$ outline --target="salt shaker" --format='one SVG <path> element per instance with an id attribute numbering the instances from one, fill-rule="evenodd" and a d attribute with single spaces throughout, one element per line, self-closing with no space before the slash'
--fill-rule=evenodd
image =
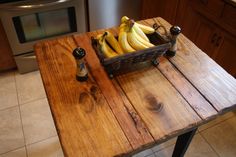
<path id="1" fill-rule="evenodd" d="M 171 47 L 166 53 L 167 56 L 171 57 L 175 56 L 177 49 L 177 45 L 176 40 L 181 31 L 181 28 L 178 26 L 173 26 L 170 28 L 171 40 L 171 45 L 172 45 Z"/>
<path id="2" fill-rule="evenodd" d="M 88 73 L 85 63 L 84 58 L 86 54 L 85 50 L 83 48 L 77 47 L 79 48 L 75 48 L 73 52 L 73 56 L 74 56 L 76 60 L 77 66 L 76 78 L 77 80 L 82 82 L 87 80 L 88 78 Z"/>

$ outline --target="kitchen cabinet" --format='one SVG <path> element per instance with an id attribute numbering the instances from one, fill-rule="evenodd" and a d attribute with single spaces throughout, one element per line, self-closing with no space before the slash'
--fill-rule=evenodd
<path id="1" fill-rule="evenodd" d="M 220 40 L 222 40 L 222 38 L 220 34 L 220 31 L 215 25 L 208 21 L 203 18 L 198 21 L 198 22 L 196 30 L 197 34 L 195 38 L 193 40 L 195 44 L 211 57 L 212 57 L 215 51 L 215 50 L 219 45 Z"/>
<path id="2" fill-rule="evenodd" d="M 186 36 L 192 41 L 209 56 L 213 59 L 232 75 L 236 78 L 236 17 L 236 2 L 228 0 L 173 0 L 169 1 L 155 0 L 157 1 L 151 0 L 143 0 L 145 3 L 143 11 L 144 17 L 160 16 L 168 20 L 173 24 L 178 25 L 182 28 L 182 33 Z"/>
<path id="3" fill-rule="evenodd" d="M 200 10 L 204 11 L 211 14 L 211 15 L 215 17 L 219 17 L 221 14 L 224 7 L 224 3 L 225 5 L 224 1 L 220 0 L 192 0 L 192 2 L 194 5 L 194 7 L 196 7 Z"/>
<path id="4" fill-rule="evenodd" d="M 0 20 L 0 72 L 3 71 L 15 68 L 16 66 L 12 53 L 9 43 L 2 25 L 2 24 Z"/>
<path id="5" fill-rule="evenodd" d="M 211 22 L 210 22 L 202 17 L 200 17 L 199 24 L 195 27 L 197 27 L 197 32 L 198 32 L 194 40 L 195 44 L 199 47 L 207 54 L 219 64 L 227 71 L 234 76 L 236 76 L 236 41 L 235 37 L 226 31 L 217 27 L 216 25 Z"/>
<path id="6" fill-rule="evenodd" d="M 175 16 L 177 11 L 178 3 L 179 0 L 167 0 L 169 1 L 163 0 L 143 0 L 142 3 L 142 19 L 153 18 L 153 17 L 157 17 L 159 16 L 163 18 L 172 24 L 174 24 L 175 20 Z"/>
<path id="7" fill-rule="evenodd" d="M 175 24 L 176 25 L 180 26 L 182 30 L 182 33 L 187 37 L 193 42 L 194 42 L 194 40 L 198 34 L 199 33 L 195 30 L 193 30 L 197 28 L 195 27 L 199 25 L 199 19 L 198 15 L 192 8 L 190 4 L 191 2 L 188 0 L 179 0 L 177 13 L 176 17 Z"/>
<path id="8" fill-rule="evenodd" d="M 232 75 L 236 78 L 236 42 L 235 35 L 236 37 L 235 28 L 235 19 L 233 19 L 231 15 L 236 15 L 236 8 L 233 6 L 220 0 L 193 0 L 191 5 L 193 12 L 197 12 L 197 20 L 198 22 L 193 30 L 193 31 L 198 32 L 196 36 L 192 38 L 193 42 L 213 59 Z M 231 23 L 230 21 L 231 16 Z"/>
<path id="9" fill-rule="evenodd" d="M 229 26 L 228 27 L 228 29 L 227 29 L 229 33 L 229 34 L 233 34 L 235 39 L 236 37 L 236 2 L 235 0 L 234 6 L 229 4 L 226 4 L 222 13 L 222 22 L 226 24 L 225 25 Z M 235 42 L 234 44 L 236 44 Z"/>
<path id="10" fill-rule="evenodd" d="M 216 50 L 214 54 L 213 59 L 227 71 L 235 77 L 236 77 L 236 38 L 226 32 L 222 32 L 220 37 L 222 42 L 220 42 L 220 39 L 216 45 Z"/>

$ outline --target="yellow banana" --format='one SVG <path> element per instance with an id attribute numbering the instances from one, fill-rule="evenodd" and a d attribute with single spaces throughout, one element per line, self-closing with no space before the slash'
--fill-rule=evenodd
<path id="1" fill-rule="evenodd" d="M 105 38 L 112 48 L 119 54 L 124 54 L 124 53 L 117 40 L 114 36 L 113 34 L 108 31 L 106 31 L 105 34 Z"/>
<path id="2" fill-rule="evenodd" d="M 121 19 L 121 23 L 125 23 L 130 19 L 126 16 L 123 16 Z"/>
<path id="3" fill-rule="evenodd" d="M 133 26 L 134 29 L 137 34 L 144 40 L 148 42 L 150 42 L 148 38 L 142 30 L 138 27 L 137 23 L 134 23 Z"/>
<path id="4" fill-rule="evenodd" d="M 119 55 L 113 51 L 106 42 L 104 38 L 100 38 L 99 41 L 99 45 L 100 43 L 102 53 L 106 56 L 104 57 L 111 58 Z"/>
<path id="5" fill-rule="evenodd" d="M 144 45 L 148 47 L 151 47 L 156 46 L 151 43 L 145 40 L 137 34 L 134 28 L 132 29 L 134 29 L 133 33 L 137 40 L 143 44 Z"/>
<path id="6" fill-rule="evenodd" d="M 136 50 L 132 48 L 128 42 L 127 37 L 127 32 L 125 31 L 121 31 L 120 30 L 118 39 L 119 43 L 124 51 L 126 53 L 133 52 Z"/>
<path id="7" fill-rule="evenodd" d="M 149 26 L 148 26 L 141 24 L 135 22 L 135 25 L 136 23 L 138 27 L 146 34 L 151 34 L 155 32 L 155 29 Z M 130 20 L 127 16 L 123 16 L 121 19 L 121 23 L 126 23 Z"/>
<path id="8" fill-rule="evenodd" d="M 118 41 L 121 47 L 125 53 L 128 53 L 136 51 L 134 50 L 136 49 L 132 48 L 128 42 L 127 38 L 127 34 L 128 28 L 127 24 L 123 23 L 122 23 L 119 28 L 119 32 Z"/>
<path id="9" fill-rule="evenodd" d="M 126 27 L 126 25 L 127 24 L 123 23 L 119 26 L 119 31 L 125 31 Z"/>
<path id="10" fill-rule="evenodd" d="M 139 28 L 146 34 L 151 34 L 155 32 L 155 29 L 149 26 L 144 25 L 142 24 L 136 23 Z"/>
<path id="11" fill-rule="evenodd" d="M 103 34 L 98 34 L 96 38 L 98 40 L 100 40 L 102 38 Z"/>
<path id="12" fill-rule="evenodd" d="M 148 48 L 149 47 L 143 44 L 143 43 L 138 40 L 133 28 L 131 28 L 129 32 L 127 34 L 127 38 L 130 45 L 136 50 L 140 50 Z"/>

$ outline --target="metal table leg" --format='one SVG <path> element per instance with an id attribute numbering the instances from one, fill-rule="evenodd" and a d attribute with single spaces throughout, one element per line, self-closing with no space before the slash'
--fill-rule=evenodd
<path id="1" fill-rule="evenodd" d="M 179 136 L 178 136 L 175 146 L 172 156 L 173 157 L 184 157 L 185 152 L 186 152 L 188 147 L 191 142 L 192 139 L 194 135 L 197 130 L 197 128 L 193 129 L 193 130 Z"/>

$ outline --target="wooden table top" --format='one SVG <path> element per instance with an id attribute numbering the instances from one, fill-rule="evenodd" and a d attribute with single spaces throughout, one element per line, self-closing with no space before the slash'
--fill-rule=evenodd
<path id="1" fill-rule="evenodd" d="M 65 156 L 74 157 L 80 156 L 99 157 L 109 157 L 135 153 L 142 150 L 163 142 L 175 136 L 182 134 L 191 129 L 207 122 L 213 119 L 218 115 L 222 114 L 235 108 L 236 104 L 236 80 L 197 47 L 188 39 L 184 35 L 180 34 L 177 41 L 178 47 L 176 56 L 170 59 L 162 58 L 158 67 L 151 67 L 121 75 L 110 80 L 99 61 L 91 45 L 90 37 L 104 31 L 103 29 L 98 31 L 64 37 L 36 44 L 35 49 L 40 70 L 50 106 L 60 140 Z M 75 79 L 76 73 L 76 63 L 74 58 L 71 53 L 78 45 L 86 50 L 86 60 L 89 71 L 89 81 L 80 83 Z M 160 18 L 156 18 L 169 30 L 170 24 Z M 139 22 L 148 25 L 153 25 L 153 18 Z M 109 30 L 117 34 L 117 29 L 113 28 Z M 163 106 L 160 110 L 160 105 Z"/>

